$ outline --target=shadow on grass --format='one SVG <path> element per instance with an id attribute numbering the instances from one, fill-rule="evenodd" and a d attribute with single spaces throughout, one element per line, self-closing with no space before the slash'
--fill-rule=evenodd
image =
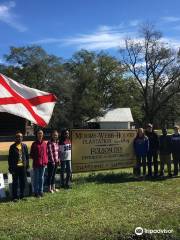
<path id="1" fill-rule="evenodd" d="M 108 173 L 97 173 L 93 172 L 86 176 L 76 176 L 73 180 L 74 183 L 78 185 L 78 184 L 82 184 L 87 183 L 94 182 L 98 184 L 107 183 L 113 184 L 116 183 L 123 183 L 132 182 L 149 181 L 154 181 L 152 182 L 159 181 L 164 181 L 171 178 L 165 176 L 163 177 L 137 177 L 135 176 L 131 173 L 124 172 L 118 173 L 112 173 L 114 172 Z"/>

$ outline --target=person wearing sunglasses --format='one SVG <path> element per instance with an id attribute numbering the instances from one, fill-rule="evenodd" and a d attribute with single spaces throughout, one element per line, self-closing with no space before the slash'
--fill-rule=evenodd
<path id="1" fill-rule="evenodd" d="M 12 175 L 12 199 L 13 201 L 17 201 L 19 199 L 23 199 L 24 197 L 24 193 L 26 181 L 26 174 L 27 170 L 29 167 L 29 158 L 27 145 L 22 142 L 23 140 L 23 134 L 19 131 L 18 131 L 15 136 L 15 143 L 10 146 L 8 159 L 9 171 Z M 18 186 L 20 189 L 20 195 L 18 195 Z"/>

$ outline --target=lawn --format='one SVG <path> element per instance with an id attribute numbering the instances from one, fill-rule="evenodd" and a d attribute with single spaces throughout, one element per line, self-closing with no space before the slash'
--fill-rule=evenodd
<path id="1" fill-rule="evenodd" d="M 135 178 L 132 173 L 132 169 L 120 169 L 122 170 L 106 171 L 93 173 L 75 174 L 73 178 L 73 188 L 69 190 L 60 189 L 59 193 L 51 194 L 46 193 L 43 199 L 36 199 L 33 197 L 26 198 L 26 201 L 21 201 L 14 203 L 8 200 L 1 201 L 0 206 L 0 216 L 1 220 L 0 231 L 0 239 L 25 240 L 70 240 L 117 240 L 126 239 L 130 240 L 135 239 L 157 239 L 176 240 L 180 239 L 180 178 L 176 178 L 168 179 L 169 178 L 146 180 Z M 134 231 L 136 227 L 140 227 L 148 229 L 160 229 L 173 230 L 173 234 L 144 234 L 140 237 L 135 235 Z M 4 156 L 3 161 L 0 161 L 0 170 L 7 173 L 7 161 L 4 159 L 8 152 L 4 152 Z"/>
<path id="2" fill-rule="evenodd" d="M 173 229 L 173 234 L 168 235 L 166 234 L 142 235 L 144 238 L 135 238 L 138 239 L 180 239 L 180 178 L 152 180 L 153 181 L 141 180 L 134 178 L 130 169 L 123 170 L 118 170 L 94 173 L 78 174 L 74 175 L 73 187 L 70 191 L 61 189 L 58 193 L 50 194 L 46 193 L 43 199 L 37 199 L 30 197 L 25 201 L 19 201 L 18 203 L 8 202 L 1 202 L 0 207 L 1 226 L 0 227 L 0 239 L 41 239 L 39 240 L 64 239 L 89 239 L 98 240 L 105 239 L 109 240 L 122 239 L 134 239 L 134 228 L 141 227 L 148 229 Z"/>

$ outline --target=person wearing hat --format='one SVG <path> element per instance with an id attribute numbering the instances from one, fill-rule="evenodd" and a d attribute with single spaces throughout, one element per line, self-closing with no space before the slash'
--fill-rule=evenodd
<path id="1" fill-rule="evenodd" d="M 10 146 L 8 159 L 9 171 L 12 175 L 12 197 L 13 201 L 17 201 L 19 198 L 22 199 L 24 198 L 24 194 L 26 179 L 26 172 L 29 167 L 29 160 L 28 149 L 26 144 L 22 143 L 23 138 L 23 134 L 21 132 L 17 132 L 15 136 L 15 143 Z M 18 196 L 18 187 L 20 187 L 20 196 Z"/>
<path id="2" fill-rule="evenodd" d="M 174 170 L 174 176 L 177 176 L 178 174 L 179 169 L 180 171 L 180 139 L 179 126 L 177 125 L 175 126 L 174 127 L 174 133 L 171 137 L 171 150 L 173 158 Z"/>
<path id="3" fill-rule="evenodd" d="M 162 134 L 159 138 L 159 142 L 160 160 L 160 176 L 164 176 L 164 167 L 165 163 L 167 164 L 168 174 L 169 177 L 172 177 L 171 170 L 171 136 L 167 134 L 167 129 L 165 128 L 162 129 Z"/>
<path id="4" fill-rule="evenodd" d="M 149 123 L 147 126 L 146 133 L 145 131 L 147 138 L 148 136 L 149 142 L 149 148 L 147 156 L 148 172 L 148 177 L 152 177 L 152 161 L 153 159 L 154 171 L 154 176 L 157 177 L 158 175 L 158 158 L 159 142 L 158 135 L 154 132 L 153 127 L 153 125 Z"/>

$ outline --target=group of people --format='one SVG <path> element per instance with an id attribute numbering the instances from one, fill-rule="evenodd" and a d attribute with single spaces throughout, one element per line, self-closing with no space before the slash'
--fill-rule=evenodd
<path id="1" fill-rule="evenodd" d="M 57 130 L 52 131 L 51 138 L 47 143 L 44 139 L 44 133 L 41 129 L 36 132 L 36 140 L 31 144 L 30 154 L 29 154 L 27 146 L 23 141 L 23 135 L 21 132 L 17 132 L 15 136 L 15 143 L 10 146 L 8 159 L 9 171 L 12 175 L 12 195 L 13 201 L 17 201 L 19 198 L 22 199 L 24 198 L 24 194 L 26 181 L 26 174 L 29 168 L 29 155 L 32 159 L 33 175 L 33 179 L 34 197 L 43 197 L 43 192 L 45 168 L 47 167 L 47 176 L 48 192 L 53 193 L 58 191 L 55 186 L 55 176 L 58 166 L 60 166 L 60 183 L 62 188 L 71 188 L 71 142 L 68 130 L 62 130 L 60 137 Z M 20 193 L 18 196 L 18 187 L 20 189 Z"/>
<path id="2" fill-rule="evenodd" d="M 146 175 L 146 165 L 148 168 L 148 172 L 147 176 L 152 178 L 152 163 L 154 166 L 154 177 L 160 176 L 164 176 L 164 167 L 167 163 L 168 177 L 177 176 L 180 169 L 180 137 L 179 126 L 174 126 L 174 132 L 172 135 L 168 135 L 166 127 L 162 129 L 162 134 L 158 137 L 157 133 L 153 129 L 152 124 L 148 124 L 146 130 L 139 128 L 137 132 L 137 135 L 134 140 L 134 149 L 136 156 L 136 163 L 135 172 L 137 176 L 141 176 L 141 166 L 142 168 L 144 178 Z M 158 154 L 160 161 L 160 171 L 158 168 Z M 173 166 L 174 164 L 173 175 L 171 165 L 172 160 L 173 160 Z M 173 156 L 171 161 L 171 154 Z"/>
<path id="3" fill-rule="evenodd" d="M 34 197 L 43 197 L 43 192 L 45 168 L 47 167 L 47 178 L 48 192 L 53 193 L 58 191 L 55 186 L 55 176 L 58 166 L 60 166 L 60 179 L 61 187 L 66 188 L 71 188 L 71 177 L 72 173 L 71 164 L 71 143 L 69 131 L 67 130 L 62 131 L 60 137 L 57 130 L 52 131 L 51 138 L 47 143 L 44 139 L 44 134 L 42 130 L 38 130 L 36 133 L 36 140 L 32 143 L 29 154 L 27 146 L 23 141 L 23 135 L 21 132 L 17 132 L 15 136 L 15 143 L 10 146 L 8 159 L 9 171 L 12 175 L 12 196 L 14 201 L 24 198 L 24 194 L 26 181 L 26 174 L 29 167 L 29 155 L 33 161 L 32 165 L 33 169 L 33 179 Z M 154 177 L 160 176 L 164 176 L 164 165 L 167 164 L 168 173 L 168 177 L 177 176 L 180 169 L 180 137 L 179 126 L 174 126 L 174 134 L 170 135 L 167 134 L 167 129 L 163 128 L 162 130 L 162 134 L 159 138 L 157 134 L 153 129 L 153 125 L 149 123 L 145 132 L 143 128 L 138 128 L 137 135 L 134 140 L 134 148 L 136 156 L 136 163 L 135 172 L 137 176 L 141 176 L 141 166 L 143 170 L 143 176 L 146 177 L 146 167 L 148 167 L 148 177 L 152 177 L 152 165 L 154 165 Z M 171 155 L 172 153 L 174 168 L 174 172 L 172 176 L 171 161 Z M 160 159 L 160 173 L 158 167 L 158 154 Z M 20 188 L 20 193 L 18 196 L 18 188 Z"/>

